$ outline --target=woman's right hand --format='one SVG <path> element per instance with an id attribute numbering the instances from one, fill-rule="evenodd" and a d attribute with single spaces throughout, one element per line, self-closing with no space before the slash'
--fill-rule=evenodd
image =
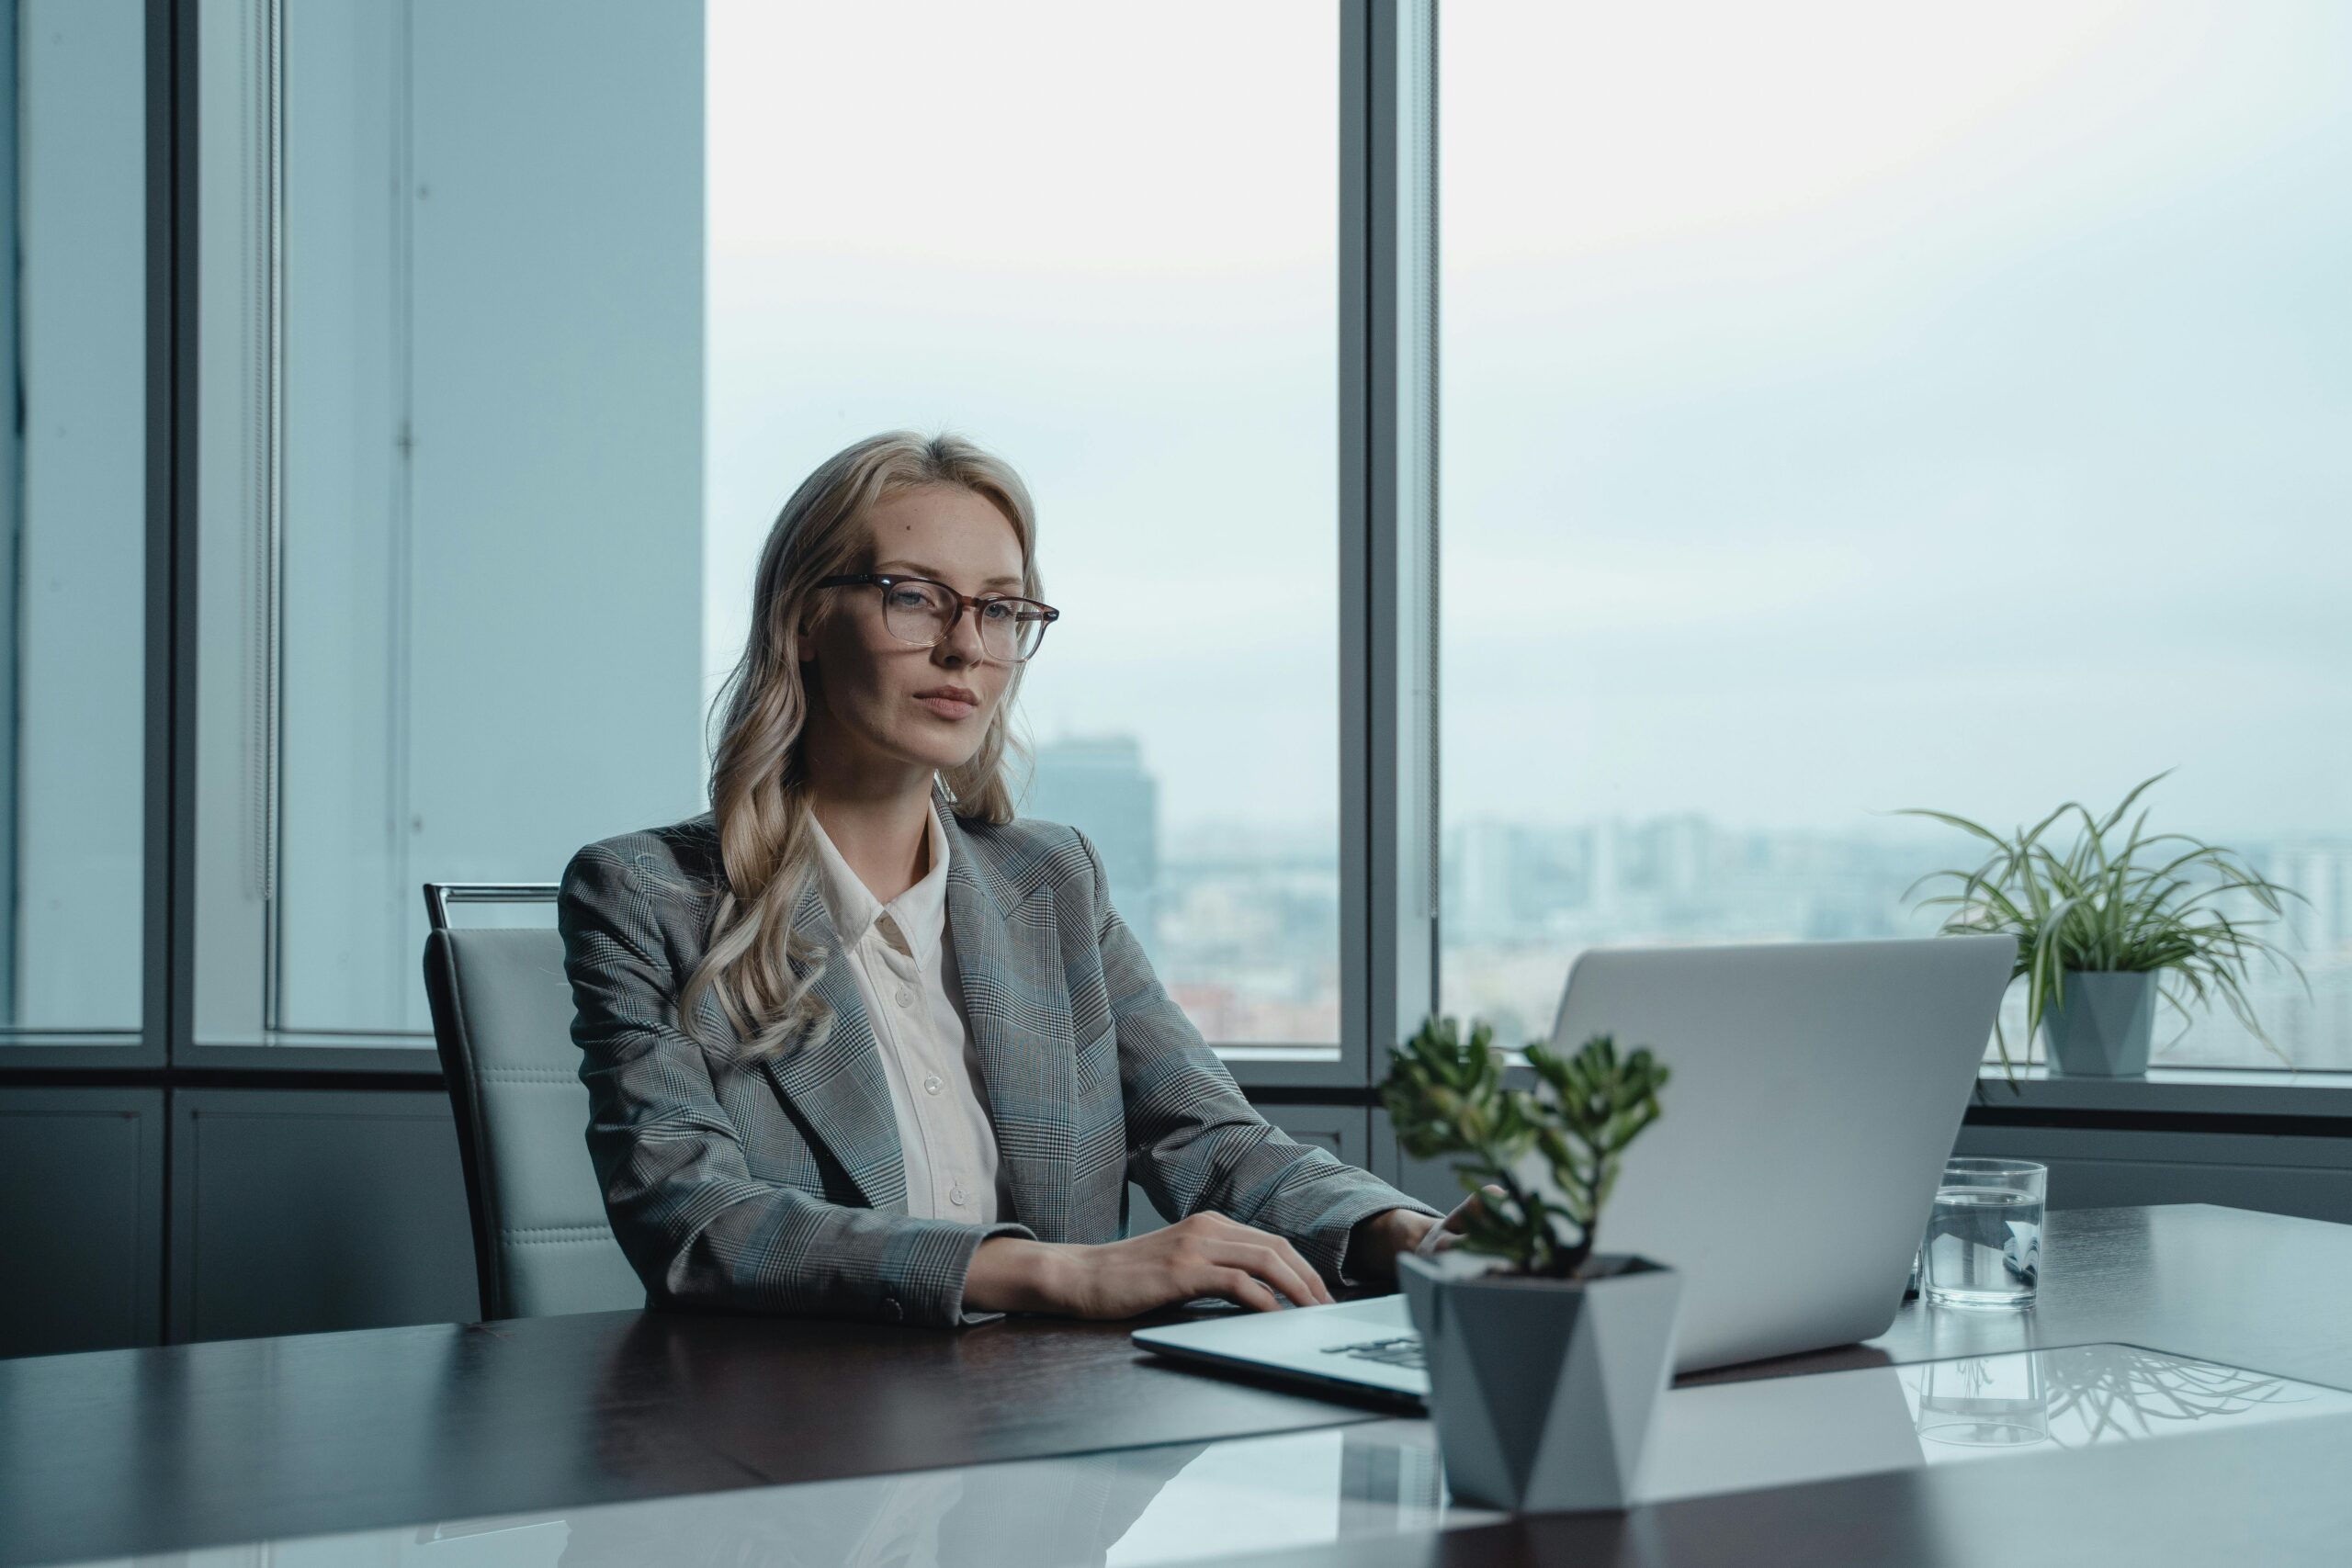
<path id="1" fill-rule="evenodd" d="M 1042 1312 L 1097 1319 L 1124 1318 L 1196 1297 L 1221 1297 L 1257 1310 L 1275 1310 L 1283 1304 L 1276 1292 L 1295 1305 L 1327 1304 L 1335 1300 L 1317 1273 L 1286 1239 L 1213 1213 L 1202 1213 L 1143 1235 L 1106 1244 L 1054 1244 L 1005 1236 L 988 1239 L 974 1252 L 965 1282 L 964 1305 L 967 1310 Z"/>

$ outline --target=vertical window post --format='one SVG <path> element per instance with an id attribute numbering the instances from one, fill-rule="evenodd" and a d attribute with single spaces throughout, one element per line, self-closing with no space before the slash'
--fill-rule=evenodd
<path id="1" fill-rule="evenodd" d="M 1374 1082 L 1385 1074 L 1388 1048 L 1416 1027 L 1437 999 L 1437 141 L 1436 0 L 1371 0 L 1344 6 L 1342 48 L 1341 427 L 1344 624 L 1341 674 L 1350 759 L 1363 769 L 1362 787 L 1346 790 L 1346 840 L 1363 855 L 1359 899 L 1348 904 L 1350 952 L 1364 955 L 1349 1037 L 1369 1039 L 1368 1067 Z"/>

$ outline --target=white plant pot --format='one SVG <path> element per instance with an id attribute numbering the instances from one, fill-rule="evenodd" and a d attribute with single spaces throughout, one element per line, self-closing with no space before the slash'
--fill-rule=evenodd
<path id="1" fill-rule="evenodd" d="M 1426 1351 L 1434 1420 L 1451 1493 L 1467 1504 L 1525 1512 L 1625 1509 L 1633 1505 L 1656 1404 L 1669 1383 L 1681 1278 L 1675 1270 L 1645 1258 L 1600 1256 L 1595 1263 L 1621 1268 L 1606 1278 L 1569 1281 L 1470 1270 L 1464 1254 L 1437 1258 L 1402 1257 L 1397 1269 Z"/>
<path id="2" fill-rule="evenodd" d="M 2053 1066 L 2064 1076 L 2109 1077 L 2143 1076 L 2149 1065 L 2154 1023 L 2159 1000 L 2156 972 L 2086 972 L 2068 970 L 2063 979 L 2064 1006 L 2045 1009 L 2041 1024 Z"/>

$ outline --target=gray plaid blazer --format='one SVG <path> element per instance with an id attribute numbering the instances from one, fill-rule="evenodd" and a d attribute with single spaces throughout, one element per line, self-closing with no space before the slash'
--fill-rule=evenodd
<path id="1" fill-rule="evenodd" d="M 831 1009 L 831 1025 L 781 1056 L 743 1063 L 729 1046 L 702 1044 L 677 1027 L 677 997 L 702 952 L 723 875 L 712 815 L 584 846 L 564 871 L 558 909 L 591 1114 L 585 1135 L 615 1235 L 648 1289 L 649 1303 L 952 1325 L 966 1320 L 962 1287 L 973 1251 L 991 1235 L 1099 1244 L 1123 1235 L 1129 1179 L 1170 1216 L 1212 1210 L 1287 1236 L 1329 1280 L 1340 1282 L 1351 1227 L 1389 1207 L 1434 1212 L 1321 1149 L 1298 1144 L 1261 1119 L 1156 977 L 1137 941 L 1110 905 L 1101 860 L 1080 830 L 1026 819 L 1001 826 L 959 823 L 937 791 L 933 801 L 952 848 L 946 902 L 954 950 L 1014 1213 L 993 1226 L 908 1215 L 902 1155 L 875 1037 L 814 878 L 799 902 L 793 925 L 829 953 L 816 992 Z M 738 1041 L 714 999 L 704 1007 L 699 1034 L 714 1043 Z"/>

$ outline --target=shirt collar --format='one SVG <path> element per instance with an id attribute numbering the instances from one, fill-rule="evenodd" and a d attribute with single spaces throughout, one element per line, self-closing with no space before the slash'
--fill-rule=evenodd
<path id="1" fill-rule="evenodd" d="M 808 818 L 816 848 L 819 888 L 844 947 L 860 942 L 886 911 L 906 938 L 917 964 L 928 968 L 938 952 L 944 927 L 951 849 L 934 802 L 925 815 L 930 853 L 926 875 L 886 905 L 876 900 L 842 855 L 812 811 Z"/>

